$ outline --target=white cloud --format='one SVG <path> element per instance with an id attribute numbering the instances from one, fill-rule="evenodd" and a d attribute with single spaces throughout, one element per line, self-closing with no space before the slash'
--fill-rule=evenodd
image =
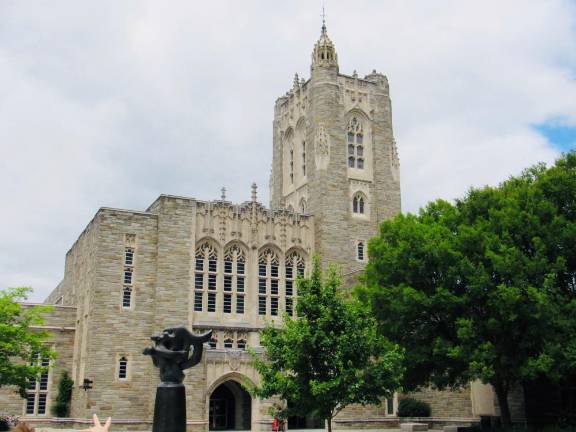
<path id="1" fill-rule="evenodd" d="M 221 186 L 227 186 L 231 200 L 242 201 L 249 197 L 249 185 L 254 180 L 259 183 L 262 200 L 266 201 L 271 152 L 273 101 L 290 87 L 294 71 L 308 77 L 311 50 L 319 32 L 320 3 L 301 0 L 291 2 L 246 0 L 213 4 L 197 1 L 103 1 L 89 4 L 72 1 L 28 3 L 8 0 L 0 3 L 0 177 L 4 202 L 0 225 L 0 286 L 34 285 L 40 300 L 61 278 L 65 253 L 99 206 L 143 209 L 160 193 L 182 194 L 205 199 L 217 197 Z M 328 3 L 328 30 L 338 50 L 341 72 L 365 74 L 375 68 L 387 74 L 391 84 L 395 131 L 401 159 L 404 211 L 414 211 L 431 199 L 458 197 L 472 185 L 494 184 L 536 162 L 553 160 L 559 153 L 531 127 L 557 117 L 576 124 L 576 6 L 568 0 L 519 0 L 355 1 L 334 0 Z"/>

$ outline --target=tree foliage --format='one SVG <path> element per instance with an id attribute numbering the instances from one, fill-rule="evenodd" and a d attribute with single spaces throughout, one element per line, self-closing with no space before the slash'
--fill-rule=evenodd
<path id="1" fill-rule="evenodd" d="M 540 375 L 557 378 L 576 367 L 575 313 L 576 309 L 576 166 L 576 153 L 566 155 L 548 169 L 542 164 L 528 169 L 520 176 L 511 178 L 497 187 L 474 189 L 453 205 L 441 200 L 431 203 L 417 215 L 401 215 L 381 225 L 380 234 L 369 243 L 370 262 L 367 267 L 365 285 L 358 290 L 361 299 L 369 304 L 377 317 L 381 333 L 404 348 L 406 372 L 403 384 L 407 390 L 430 384 L 440 388 L 462 385 L 476 378 L 493 385 L 498 397 L 504 424 L 511 421 L 506 397 L 512 387 Z"/>
<path id="2" fill-rule="evenodd" d="M 54 353 L 44 344 L 50 334 L 40 330 L 32 330 L 32 326 L 43 324 L 42 314 L 50 310 L 48 306 L 23 307 L 19 302 L 25 300 L 31 288 L 11 288 L 0 291 L 0 387 L 8 385 L 16 386 L 21 396 L 25 398 L 27 385 L 29 381 L 37 378 L 45 369 L 40 366 L 37 358 L 54 358 Z"/>
<path id="3" fill-rule="evenodd" d="M 52 409 L 53 414 L 57 417 L 68 417 L 70 412 L 70 404 L 74 382 L 65 370 L 61 375 L 60 381 L 58 387 L 58 393 L 54 403 Z"/>
<path id="4" fill-rule="evenodd" d="M 310 278 L 298 280 L 297 318 L 286 317 L 282 328 L 268 327 L 262 332 L 261 343 L 265 350 L 264 357 L 255 356 L 255 366 L 261 376 L 261 386 L 254 391 L 259 396 L 265 398 L 277 396 L 287 402 L 287 414 L 304 415 L 312 413 L 319 419 L 327 420 L 330 429 L 332 418 L 348 404 L 380 404 L 380 398 L 390 396 L 398 387 L 401 375 L 401 353 L 398 347 L 377 334 L 375 321 L 367 311 L 358 304 L 344 300 L 338 290 L 340 282 L 334 269 L 330 270 L 324 280 L 318 261 L 315 257 Z"/>

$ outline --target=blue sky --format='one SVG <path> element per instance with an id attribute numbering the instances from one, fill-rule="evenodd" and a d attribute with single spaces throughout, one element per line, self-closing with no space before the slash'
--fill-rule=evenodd
<path id="1" fill-rule="evenodd" d="M 559 124 L 554 122 L 551 122 L 535 126 L 536 130 L 544 136 L 554 147 L 563 152 L 574 150 L 576 150 L 576 126 L 571 126 Z"/>
<path id="2" fill-rule="evenodd" d="M 100 0 L 96 2 L 1 0 L 0 5 L 0 189 L 4 206 L 0 216 L 0 287 L 27 285 L 35 288 L 34 300 L 41 300 L 62 279 L 65 254 L 100 206 L 143 210 L 161 193 L 216 200 L 225 185 L 230 201 L 241 202 L 250 198 L 250 184 L 257 181 L 260 201 L 267 204 L 272 144 L 273 102 L 291 88 L 294 74 L 309 78 L 311 52 L 320 32 L 321 0 L 224 0 L 216 3 L 197 0 Z M 495 184 L 538 162 L 552 163 L 573 140 L 576 120 L 576 1 L 570 0 L 330 0 L 327 4 L 327 31 L 335 44 L 341 73 L 365 75 L 375 69 L 388 76 L 392 101 L 394 133 L 400 158 L 403 211 L 415 212 L 433 198 L 457 199 L 471 186 Z"/>

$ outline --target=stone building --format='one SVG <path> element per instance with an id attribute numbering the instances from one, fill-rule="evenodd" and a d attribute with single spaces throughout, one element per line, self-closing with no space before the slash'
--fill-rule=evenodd
<path id="1" fill-rule="evenodd" d="M 258 203 L 256 185 L 252 185 L 252 199 L 239 205 L 227 201 L 224 195 L 218 200 L 207 202 L 185 197 L 162 195 L 144 211 L 101 208 L 66 254 L 64 278 L 45 301 L 56 305 L 45 325 L 54 333 L 52 343 L 59 356 L 49 373 L 31 386 L 27 401 L 5 391 L 0 392 L 1 411 L 12 411 L 44 425 L 53 421 L 48 408 L 55 396 L 60 370 L 67 370 L 75 382 L 69 423 L 86 423 L 94 412 L 102 416 L 112 416 L 117 429 L 150 430 L 158 373 L 141 350 L 150 343 L 149 337 L 165 328 L 183 324 L 196 331 L 215 330 L 202 363 L 186 372 L 188 430 L 231 429 L 271 430 L 270 402 L 252 398 L 245 389 L 259 380 L 249 361 L 246 346 L 259 350 L 259 331 L 269 323 L 280 323 L 283 313 L 293 314 L 298 295 L 295 279 L 308 271 L 312 254 L 318 253 L 324 261 L 340 264 L 344 276 L 351 278 L 365 267 L 367 240 L 376 234 L 379 222 L 400 212 L 399 160 L 392 130 L 391 105 L 387 77 L 374 71 L 362 78 L 355 72 L 349 75 L 339 73 L 337 53 L 324 25 L 312 52 L 311 77 L 307 80 L 295 77 L 292 88 L 275 102 L 270 209 Z M 434 417 L 448 420 L 470 420 L 495 409 L 489 388 L 476 386 L 454 393 L 423 392 L 420 396 L 431 401 Z M 397 396 L 376 407 L 348 407 L 335 420 L 336 427 L 370 427 L 396 423 Z M 289 428 L 317 427 L 312 419 L 292 418 Z M 92 381 L 91 389 L 80 388 L 86 379 Z"/>

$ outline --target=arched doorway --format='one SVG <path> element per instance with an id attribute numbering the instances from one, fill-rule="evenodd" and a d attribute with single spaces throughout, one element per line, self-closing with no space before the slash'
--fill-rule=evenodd
<path id="1" fill-rule="evenodd" d="M 251 430 L 251 408 L 252 403 L 250 395 L 243 386 L 235 381 L 229 380 L 216 387 L 210 396 L 209 407 L 209 430 Z"/>

